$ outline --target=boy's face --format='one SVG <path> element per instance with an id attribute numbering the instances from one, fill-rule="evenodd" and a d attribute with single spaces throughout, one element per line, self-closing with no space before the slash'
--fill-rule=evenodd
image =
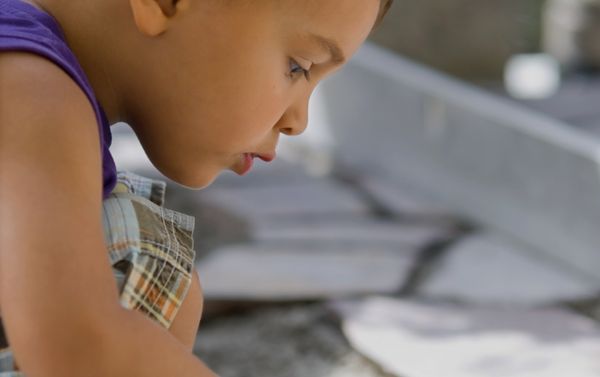
<path id="1" fill-rule="evenodd" d="M 341 54 L 347 59 L 354 54 L 371 30 L 379 9 L 379 0 L 178 0 L 129 0 L 137 31 L 132 42 L 142 46 L 137 66 L 123 80 L 127 82 L 126 119 L 136 132 L 153 164 L 166 176 L 188 187 L 199 188 L 209 185 L 222 170 L 230 169 L 239 173 L 244 169 L 244 153 L 271 154 L 275 151 L 280 134 L 299 135 L 306 127 L 309 98 L 318 82 L 339 68 L 331 59 L 330 50 L 312 34 L 337 42 Z M 302 69 L 310 69 L 310 81 L 306 79 Z"/>

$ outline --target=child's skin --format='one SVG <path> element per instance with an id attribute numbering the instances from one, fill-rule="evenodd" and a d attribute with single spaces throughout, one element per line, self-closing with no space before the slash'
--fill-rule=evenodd
<path id="1" fill-rule="evenodd" d="M 274 154 L 280 134 L 298 135 L 306 128 L 308 101 L 316 85 L 346 62 L 333 60 L 329 50 L 308 35 L 314 34 L 336 42 L 342 59 L 351 57 L 371 32 L 379 11 L 379 0 L 26 0 L 53 15 L 62 26 L 68 42 L 85 71 L 111 123 L 122 121 L 132 125 L 152 163 L 166 176 L 190 188 L 205 188 L 225 169 L 241 172 L 244 153 Z M 97 127 L 93 111 L 82 91 L 59 68 L 37 56 L 17 52 L 0 54 L 0 202 L 0 301 L 12 303 L 0 308 L 10 342 L 23 372 L 32 376 L 213 376 L 211 372 L 189 353 L 194 340 L 202 308 L 201 290 L 197 276 L 169 334 L 139 314 L 119 308 L 114 280 L 104 251 L 101 221 L 101 166 Z"/>

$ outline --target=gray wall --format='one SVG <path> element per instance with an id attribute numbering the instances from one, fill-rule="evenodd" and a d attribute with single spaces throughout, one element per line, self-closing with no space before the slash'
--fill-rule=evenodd
<path id="1" fill-rule="evenodd" d="M 453 75 L 472 81 L 495 81 L 502 77 L 503 65 L 512 54 L 539 50 L 540 42 L 540 29 L 543 0 L 396 0 L 384 23 L 371 37 L 372 41 L 410 58 Z"/>

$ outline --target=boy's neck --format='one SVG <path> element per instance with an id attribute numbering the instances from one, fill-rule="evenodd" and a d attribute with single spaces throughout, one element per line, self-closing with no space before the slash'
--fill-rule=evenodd
<path id="1" fill-rule="evenodd" d="M 106 37 L 110 27 L 108 21 L 99 26 L 98 24 L 105 20 L 98 14 L 96 9 L 89 8 L 90 1 L 80 0 L 75 1 L 49 0 L 22 0 L 52 15 L 59 23 L 65 35 L 68 44 L 80 63 L 95 93 L 105 112 L 110 124 L 126 120 L 122 107 L 118 89 L 112 80 L 113 66 L 109 63 L 114 60 L 109 57 L 108 52 L 118 50 L 117 46 L 109 45 Z"/>

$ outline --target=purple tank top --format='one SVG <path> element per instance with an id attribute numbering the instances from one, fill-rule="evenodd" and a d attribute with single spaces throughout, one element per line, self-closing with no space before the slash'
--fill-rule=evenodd
<path id="1" fill-rule="evenodd" d="M 112 140 L 109 123 L 105 114 L 93 91 L 83 70 L 72 51 L 68 46 L 63 32 L 57 20 L 49 14 L 44 12 L 29 4 L 18 0 L 0 0 L 0 51 L 25 51 L 45 57 L 63 69 L 84 91 L 91 103 L 95 113 L 99 129 L 103 171 L 103 198 L 107 198 L 116 183 L 116 167 L 109 149 Z"/>

